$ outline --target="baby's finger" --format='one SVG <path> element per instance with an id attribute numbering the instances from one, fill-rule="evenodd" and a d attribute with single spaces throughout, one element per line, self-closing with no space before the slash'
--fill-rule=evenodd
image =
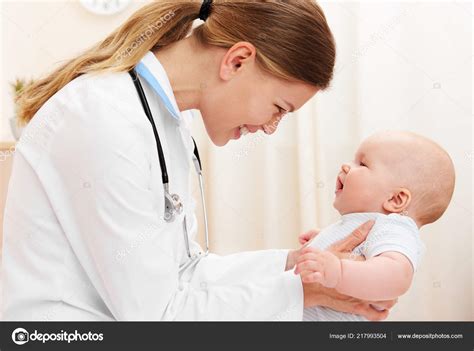
<path id="1" fill-rule="evenodd" d="M 313 254 L 317 255 L 321 253 L 322 251 L 320 249 L 308 246 L 307 246 L 300 248 L 300 256 L 307 254 Z"/>
<path id="2" fill-rule="evenodd" d="M 312 270 L 302 270 L 299 275 L 303 278 L 304 277 L 306 277 L 313 274 L 314 273 L 316 272 Z"/>
<path id="3" fill-rule="evenodd" d="M 310 260 L 302 262 L 296 266 L 295 270 L 295 274 L 299 274 L 300 272 L 304 270 L 319 271 L 323 268 L 321 266 L 317 261 Z"/>
<path id="4" fill-rule="evenodd" d="M 314 247 L 307 246 L 300 249 L 302 255 L 303 254 L 310 253 L 314 253 L 316 254 L 321 252 L 322 250 L 319 249 Z"/>
<path id="5" fill-rule="evenodd" d="M 303 245 L 307 243 L 313 239 L 320 231 L 319 229 L 315 229 L 308 231 L 299 235 L 298 239 L 300 244 Z"/>
<path id="6" fill-rule="evenodd" d="M 318 260 L 318 254 L 312 253 L 307 253 L 303 255 L 300 255 L 296 260 L 295 264 L 298 264 L 304 261 L 311 260 Z"/>
<path id="7" fill-rule="evenodd" d="M 323 277 L 322 273 L 318 272 L 314 272 L 301 277 L 303 283 L 322 283 L 323 281 Z"/>
<path id="8" fill-rule="evenodd" d="M 307 259 L 316 259 L 318 255 L 322 252 L 321 250 L 314 248 L 308 247 L 306 248 L 302 248 L 299 255 L 296 259 L 296 263 L 302 262 L 303 261 Z"/>
<path id="9" fill-rule="evenodd" d="M 298 238 L 298 242 L 299 240 L 300 245 L 302 245 L 306 244 L 309 240 L 306 236 L 305 238 L 305 233 L 301 234 Z"/>
<path id="10" fill-rule="evenodd" d="M 299 275 L 302 277 L 300 278 L 303 278 L 309 275 L 315 273 L 312 271 L 308 270 L 305 270 L 301 271 Z"/>

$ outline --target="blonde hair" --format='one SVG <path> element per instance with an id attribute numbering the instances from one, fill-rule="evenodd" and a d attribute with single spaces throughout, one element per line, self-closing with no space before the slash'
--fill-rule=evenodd
<path id="1" fill-rule="evenodd" d="M 303 1 L 298 0 L 285 2 L 273 0 L 245 1 L 231 1 L 222 0 L 213 2 L 210 14 L 206 22 L 194 29 L 193 34 L 202 45 L 212 45 L 224 48 L 229 48 L 239 41 L 248 41 L 257 48 L 257 60 L 262 69 L 280 78 L 305 82 L 323 89 L 328 86 L 332 78 L 336 53 L 334 40 L 323 12 L 319 6 L 311 0 Z M 189 33 L 201 7 L 201 1 L 191 0 L 179 1 L 156 1 L 143 7 L 131 15 L 129 19 L 101 42 L 56 69 L 45 77 L 26 87 L 17 98 L 18 117 L 21 124 L 27 124 L 46 101 L 68 83 L 83 74 L 105 72 L 119 72 L 131 70 L 149 50 L 155 52 L 163 47 L 185 38 Z"/>

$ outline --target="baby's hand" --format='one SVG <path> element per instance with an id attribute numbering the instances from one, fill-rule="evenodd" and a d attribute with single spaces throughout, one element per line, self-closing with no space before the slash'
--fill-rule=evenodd
<path id="1" fill-rule="evenodd" d="M 303 246 L 307 245 L 315 236 L 319 234 L 320 230 L 321 229 L 314 229 L 309 231 L 308 231 L 299 235 L 298 238 L 299 243 Z"/>
<path id="2" fill-rule="evenodd" d="M 296 262 L 295 274 L 300 274 L 303 282 L 306 283 L 312 283 L 317 282 L 329 288 L 335 288 L 338 284 L 341 278 L 342 273 L 341 270 L 341 261 L 337 256 L 328 251 L 324 251 L 311 247 L 305 247 L 302 251 Z"/>

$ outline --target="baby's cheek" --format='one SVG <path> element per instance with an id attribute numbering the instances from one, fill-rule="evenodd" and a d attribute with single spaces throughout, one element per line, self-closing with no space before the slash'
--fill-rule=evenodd
<path id="1" fill-rule="evenodd" d="M 348 184 L 348 190 L 350 190 L 350 196 L 352 201 L 354 201 L 360 205 L 365 206 L 363 205 L 371 204 L 375 197 L 376 192 L 374 192 L 373 184 L 370 180 L 370 176 L 368 174 L 364 174 L 361 171 L 357 176 L 350 179 L 350 184 Z"/>

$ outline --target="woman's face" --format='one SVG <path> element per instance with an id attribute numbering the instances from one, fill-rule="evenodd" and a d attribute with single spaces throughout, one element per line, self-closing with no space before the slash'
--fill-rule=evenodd
<path id="1" fill-rule="evenodd" d="M 251 133 L 261 130 L 268 134 L 272 134 L 276 129 L 281 118 L 288 112 L 292 112 L 298 109 L 318 92 L 317 87 L 301 82 L 288 82 L 270 75 L 262 70 L 256 62 L 255 49 L 250 43 L 238 43 L 228 50 L 224 50 L 216 59 L 218 70 L 204 85 L 200 105 L 200 109 L 208 135 L 216 146 L 223 146 L 232 139 L 238 139 L 240 135 L 240 127 L 245 126 Z"/>

